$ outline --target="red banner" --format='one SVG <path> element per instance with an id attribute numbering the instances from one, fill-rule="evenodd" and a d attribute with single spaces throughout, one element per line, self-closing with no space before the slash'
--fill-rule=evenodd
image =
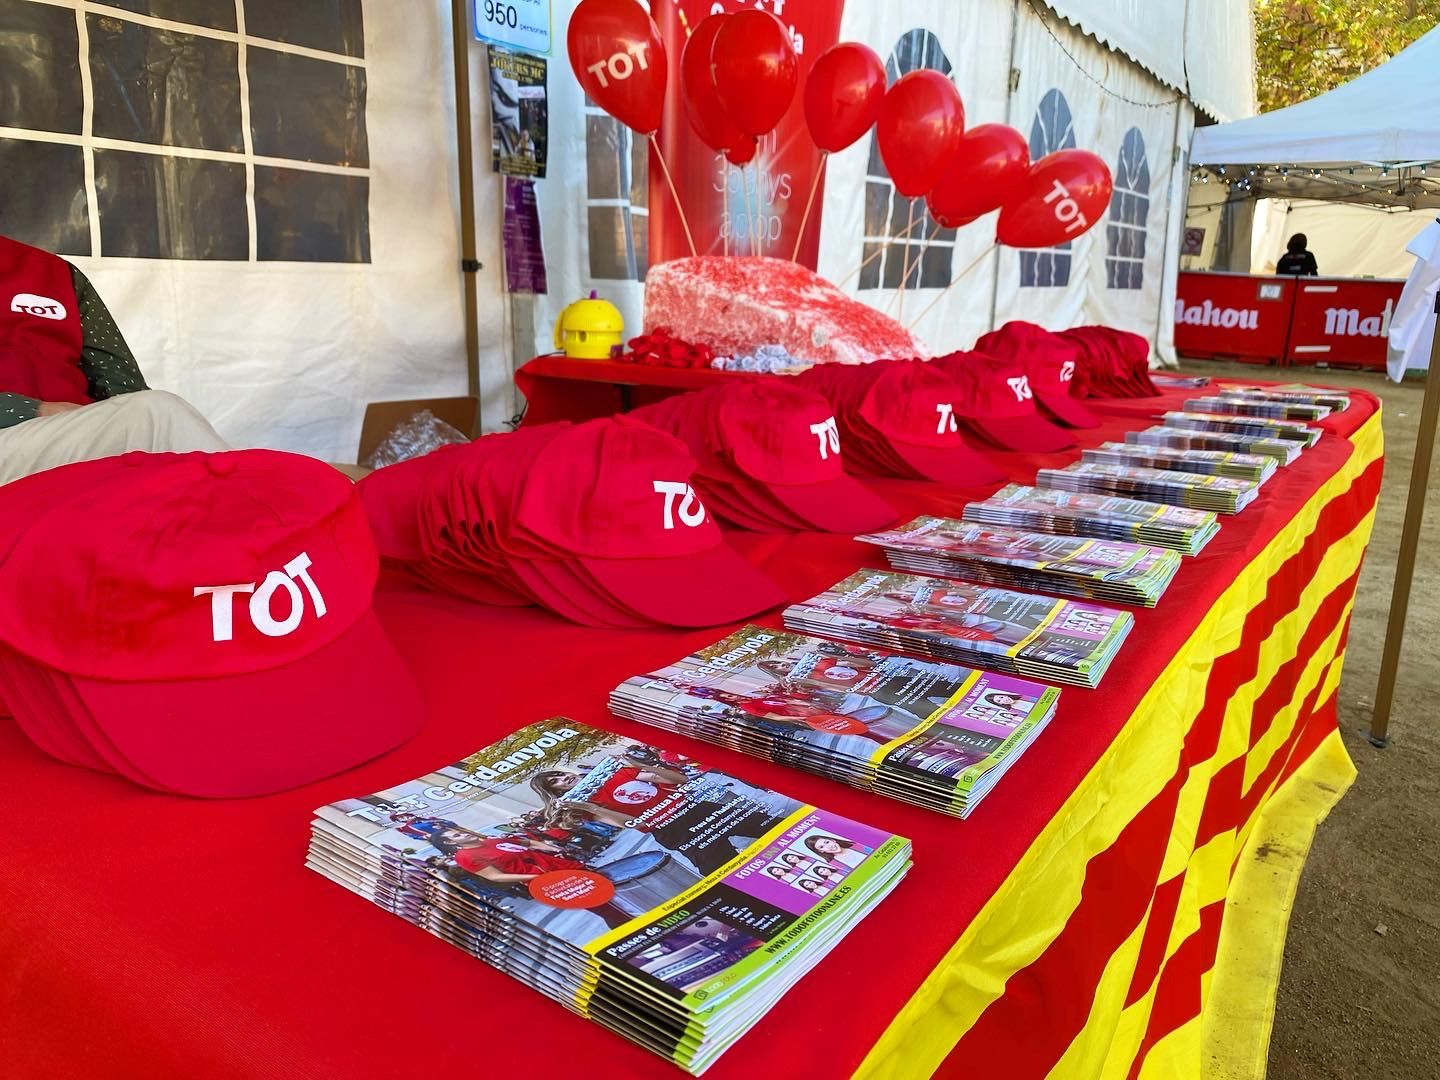
<path id="1" fill-rule="evenodd" d="M 1356 365 L 1377 370 L 1385 370 L 1387 347 L 1386 331 L 1403 285 L 1403 281 L 1301 279 L 1298 286 L 1287 352 L 1288 361 L 1295 364 L 1323 363 L 1340 366 Z"/>
<path id="2" fill-rule="evenodd" d="M 761 254 L 790 259 L 816 175 L 823 189 L 823 157 L 808 136 L 803 113 L 803 85 L 814 59 L 837 42 L 844 0 L 652 0 L 651 11 L 666 44 L 669 72 L 664 116 L 658 139 L 686 213 L 699 254 Z M 700 141 L 687 121 L 680 86 L 680 58 L 688 32 L 710 13 L 734 12 L 750 7 L 766 10 L 781 20 L 790 32 L 800 64 L 800 80 L 795 99 L 774 132 L 762 139 L 754 161 L 740 169 Z M 652 265 L 692 254 L 663 172 L 652 147 L 649 172 L 649 252 Z M 822 192 L 817 192 L 800 246 L 798 262 L 813 269 L 818 257 Z"/>
<path id="3" fill-rule="evenodd" d="M 1178 279 L 1175 319 L 1175 345 L 1178 353 L 1195 356 L 1233 357 L 1261 362 L 1280 362 L 1284 356 L 1296 291 L 1293 277 L 1258 277 L 1241 274 L 1182 272 Z"/>

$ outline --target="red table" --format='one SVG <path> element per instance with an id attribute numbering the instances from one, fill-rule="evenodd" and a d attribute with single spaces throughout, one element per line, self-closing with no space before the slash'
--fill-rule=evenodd
<path id="1" fill-rule="evenodd" d="M 1351 776 L 1335 727 L 1335 691 L 1355 584 L 1382 469 L 1376 400 L 1352 391 L 1355 407 L 1326 424 L 1334 432 L 1268 485 L 1263 496 L 1184 569 L 1157 611 L 1138 611 L 1135 632 L 1100 690 L 1064 689 L 1057 719 L 971 818 L 962 823 L 815 777 L 607 717 L 604 696 L 617 681 L 718 638 L 722 632 L 596 632 L 536 610 L 488 609 L 384 581 L 376 606 L 428 693 L 429 723 L 415 740 L 378 761 L 300 791 L 256 800 L 210 803 L 162 796 L 48 760 L 7 723 L 0 722 L 0 778 L 11 812 L 0 889 L 0 1040 L 6 1077 L 386 1078 L 423 1073 L 619 1077 L 680 1075 L 671 1067 L 301 867 L 312 807 L 419 775 L 535 720 L 561 713 L 696 754 L 742 776 L 915 839 L 911 877 L 709 1074 L 717 1077 L 949 1076 L 1191 1076 L 1215 1053 L 1251 1052 L 1274 980 L 1246 974 L 1235 950 L 1252 938 L 1273 952 L 1282 938 L 1289 904 L 1246 883 L 1279 810 L 1311 827 Z M 877 555 L 844 537 L 735 534 L 734 541 L 796 597 L 810 595 Z M 905 510 L 954 511 L 978 494 L 898 481 L 877 486 Z M 1089 444 L 1151 422 L 1143 416 L 1187 397 L 1183 392 L 1113 411 Z M 1066 457 L 1006 456 L 1005 469 L 1017 480 Z M 1219 1016 L 1224 1039 L 1207 1043 L 1203 1028 Z"/>

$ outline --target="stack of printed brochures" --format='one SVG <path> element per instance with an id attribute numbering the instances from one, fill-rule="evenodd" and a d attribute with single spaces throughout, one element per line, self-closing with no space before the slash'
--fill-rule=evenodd
<path id="1" fill-rule="evenodd" d="M 1154 607 L 1182 564 L 1182 556 L 1172 550 L 1121 541 L 1059 536 L 978 525 L 956 519 L 922 516 L 894 529 L 857 536 L 856 540 L 882 547 L 890 564 L 898 570 L 1009 587 Z"/>
<path id="2" fill-rule="evenodd" d="M 849 644 L 753 625 L 658 670 L 626 680 L 610 696 L 610 708 L 618 715 L 711 742 L 957 817 L 966 817 L 1047 725 L 1053 715 L 1061 691 L 1032 681 L 936 661 L 909 658 L 870 646 Z"/>
<path id="3" fill-rule="evenodd" d="M 1277 403 L 1298 403 L 1329 408 L 1333 414 L 1344 411 L 1350 407 L 1350 396 L 1343 390 L 1336 388 L 1323 388 L 1297 384 L 1268 386 L 1227 386 L 1220 390 L 1220 396 L 1233 399 Z"/>
<path id="4" fill-rule="evenodd" d="M 432 774 L 317 809 L 306 864 L 317 872 L 536 989 L 543 994 L 698 1075 L 748 1030 L 896 886 L 910 866 L 910 841 L 745 782 L 686 757 L 559 717 L 527 727 Z M 536 1052 L 564 1050 L 555 1042 Z"/>
<path id="5" fill-rule="evenodd" d="M 1321 430 L 1303 421 L 1242 415 L 1230 415 L 1211 412 L 1171 411 L 1162 414 L 1165 426 L 1203 432 L 1228 433 L 1256 438 L 1277 439 L 1298 443 L 1307 448 L 1314 446 L 1322 434 Z"/>
<path id="6" fill-rule="evenodd" d="M 1112 496 L 1077 493 L 1009 484 L 985 501 L 967 504 L 963 513 L 964 521 L 1062 535 L 1124 540 L 1173 549 L 1189 555 L 1198 554 L 1219 531 L 1218 517 L 1212 512 Z"/>
<path id="7" fill-rule="evenodd" d="M 1144 447 L 1166 448 L 1176 451 L 1198 450 L 1213 453 L 1227 453 L 1270 457 L 1283 467 L 1297 460 L 1305 448 L 1302 443 L 1285 439 L 1257 437 L 1225 432 L 1205 432 L 1170 426 L 1157 426 L 1142 431 L 1126 433 L 1126 444 Z"/>
<path id="8" fill-rule="evenodd" d="M 1162 446 L 1150 446 L 1119 442 L 1104 442 L 1099 447 L 1082 450 L 1082 458 L 1085 462 L 1166 470 L 1231 477 L 1262 483 L 1274 475 L 1279 466 L 1276 458 L 1266 455 L 1199 449 L 1180 450 Z"/>
<path id="9" fill-rule="evenodd" d="M 1226 476 L 1201 474 L 1135 466 L 1082 461 L 1059 469 L 1038 469 L 1036 483 L 1040 488 L 1080 493 L 1113 494 L 1148 501 L 1228 514 L 1235 514 L 1252 503 L 1259 493 L 1260 482 Z"/>
<path id="10" fill-rule="evenodd" d="M 1089 687 L 1097 686 L 1133 626 L 1133 616 L 1127 612 L 1087 602 L 1055 598 L 928 577 L 862 569 L 814 598 L 784 609 L 784 625 L 796 631 L 925 657 L 970 664 L 1000 672 Z"/>
<path id="11" fill-rule="evenodd" d="M 1185 402 L 1185 409 L 1201 413 L 1232 414 L 1254 417 L 1276 418 L 1300 421 L 1320 421 L 1334 411 L 1328 406 L 1314 403 L 1296 398 L 1288 398 L 1271 395 L 1263 397 L 1253 395 L 1237 394 L 1232 392 L 1190 399 Z"/>

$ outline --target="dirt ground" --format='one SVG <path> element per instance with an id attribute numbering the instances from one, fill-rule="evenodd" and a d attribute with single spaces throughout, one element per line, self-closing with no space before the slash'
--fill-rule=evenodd
<path id="1" fill-rule="evenodd" d="M 1429 503 L 1417 564 L 1387 750 L 1376 749 L 1366 740 L 1389 609 L 1422 397 L 1419 383 L 1396 386 L 1377 373 L 1319 371 L 1298 373 L 1299 381 L 1364 388 L 1383 398 L 1386 467 L 1374 534 L 1362 571 L 1338 702 L 1344 738 L 1360 776 L 1318 832 L 1298 890 L 1288 936 L 1269 1060 L 1269 1080 L 1428 1080 L 1440 1076 L 1440 527 L 1440 457 L 1431 465 Z M 1281 378 L 1273 368 L 1186 361 L 1185 371 L 1252 378 Z"/>

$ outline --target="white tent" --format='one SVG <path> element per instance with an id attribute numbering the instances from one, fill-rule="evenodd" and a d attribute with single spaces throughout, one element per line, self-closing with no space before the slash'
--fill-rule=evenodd
<path id="1" fill-rule="evenodd" d="M 1383 65 L 1330 92 L 1278 111 L 1197 130 L 1192 143 L 1192 163 L 1208 168 L 1250 197 L 1326 199 L 1418 208 L 1440 205 L 1440 171 L 1430 168 L 1440 157 L 1440 127 L 1432 105 L 1440 94 L 1440 31 L 1437 27 Z"/>

